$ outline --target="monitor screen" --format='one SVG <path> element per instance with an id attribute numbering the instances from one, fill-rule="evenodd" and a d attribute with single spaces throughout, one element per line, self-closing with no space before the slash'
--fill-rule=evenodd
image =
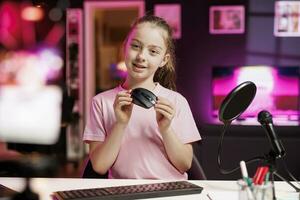
<path id="1" fill-rule="evenodd" d="M 256 119 L 258 113 L 262 110 L 268 110 L 272 115 L 274 124 L 283 125 L 299 125 L 299 75 L 300 67 L 293 67 L 255 66 L 218 66 L 213 67 L 212 76 L 212 96 L 213 104 L 212 114 L 217 121 L 219 108 L 226 95 L 235 87 L 241 83 L 247 81 L 251 81 L 256 84 L 257 90 L 256 95 L 252 102 L 245 112 L 237 119 L 235 123 L 246 124 L 258 124 Z"/>
<path id="2" fill-rule="evenodd" d="M 63 60 L 56 52 L 49 49 L 44 49 L 38 52 L 22 51 L 12 51 L 0 53 L 0 137 L 0 141 L 20 143 L 41 144 L 53 144 L 57 141 L 60 131 L 61 114 L 62 92 L 59 86 L 55 83 L 60 77 L 61 70 L 63 65 Z"/>

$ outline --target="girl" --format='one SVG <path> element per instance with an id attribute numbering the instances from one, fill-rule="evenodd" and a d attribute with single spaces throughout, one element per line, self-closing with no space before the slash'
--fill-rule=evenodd
<path id="1" fill-rule="evenodd" d="M 94 170 L 100 174 L 104 174 L 109 170 L 109 178 L 154 179 L 187 179 L 186 171 L 191 167 L 193 152 L 191 143 L 201 139 L 188 104 L 185 98 L 175 91 L 174 45 L 172 39 L 172 31 L 168 24 L 161 18 L 154 16 L 144 16 L 136 21 L 131 30 L 124 44 L 125 61 L 128 74 L 123 84 L 116 88 L 106 91 L 95 96 L 92 101 L 89 120 L 87 122 L 83 138 L 89 145 L 90 150 L 89 154 Z M 132 103 L 131 90 L 139 87 L 146 88 L 154 93 L 158 98 L 155 106 L 149 109 L 145 109 Z"/>

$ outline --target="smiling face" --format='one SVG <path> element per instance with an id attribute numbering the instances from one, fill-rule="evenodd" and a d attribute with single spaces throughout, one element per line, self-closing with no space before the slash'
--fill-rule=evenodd
<path id="1" fill-rule="evenodd" d="M 167 37 L 167 33 L 161 28 L 157 27 L 157 26 L 147 22 L 137 25 L 131 32 L 125 45 L 125 61 L 128 73 L 127 81 L 133 83 L 139 83 L 143 82 L 148 83 L 153 83 L 153 77 L 156 71 L 159 67 L 163 67 L 167 62 L 169 58 L 165 42 L 165 38 Z"/>

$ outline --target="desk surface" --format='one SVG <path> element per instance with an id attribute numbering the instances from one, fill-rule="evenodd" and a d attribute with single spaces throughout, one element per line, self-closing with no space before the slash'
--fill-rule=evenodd
<path id="1" fill-rule="evenodd" d="M 40 195 L 40 200 L 52 200 L 51 196 L 52 192 L 57 191 L 75 189 L 80 189 L 102 187 L 116 186 L 138 184 L 150 183 L 165 182 L 160 180 L 148 180 L 108 179 L 87 179 L 59 178 L 33 178 L 31 181 L 31 185 L 34 191 Z M 180 199 L 199 200 L 218 200 L 230 199 L 231 200 L 238 200 L 238 189 L 236 181 L 189 181 L 200 186 L 204 188 L 203 192 L 200 194 L 184 196 L 169 197 L 159 198 L 154 199 L 167 200 L 176 200 Z M 276 182 L 275 187 L 277 200 L 299 200 L 299 194 L 296 194 L 290 186 L 284 182 Z M 17 191 L 22 191 L 24 187 L 26 181 L 22 178 L 6 178 L 2 177 L 4 178 L 0 178 L 0 184 L 10 188 Z M 208 198 L 207 193 L 209 196 Z"/>

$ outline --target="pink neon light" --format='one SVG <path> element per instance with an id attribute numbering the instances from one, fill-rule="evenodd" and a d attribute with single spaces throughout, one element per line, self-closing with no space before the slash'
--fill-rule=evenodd
<path id="1" fill-rule="evenodd" d="M 45 43 L 53 46 L 58 44 L 60 40 L 63 36 L 65 33 L 65 29 L 62 25 L 58 24 L 56 24 L 50 31 L 46 37 L 45 39 Z"/>
<path id="2" fill-rule="evenodd" d="M 20 26 L 19 16 L 18 9 L 18 5 L 15 3 L 7 2 L 3 2 L 5 3 L 0 4 L 0 42 L 7 48 L 12 48 L 12 49 L 16 48 L 18 44 L 18 40 L 20 36 L 19 28 Z"/>

